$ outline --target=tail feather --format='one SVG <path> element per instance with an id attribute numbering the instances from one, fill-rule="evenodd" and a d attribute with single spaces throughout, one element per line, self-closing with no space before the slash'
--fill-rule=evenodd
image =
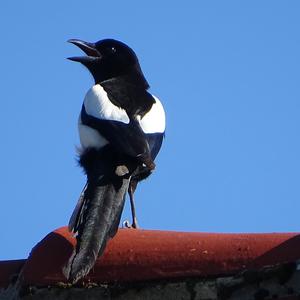
<path id="1" fill-rule="evenodd" d="M 83 209 L 83 207 L 85 203 L 85 197 L 84 197 L 87 186 L 87 183 L 86 183 L 80 195 L 79 199 L 73 212 L 70 219 L 68 226 L 69 231 L 74 233 L 78 231 L 78 227 L 77 226 L 82 223 Z"/>
<path id="2" fill-rule="evenodd" d="M 70 220 L 69 227 L 76 235 L 77 243 L 76 248 L 73 253 L 63 271 L 65 275 L 70 281 L 74 283 L 87 274 L 93 266 L 98 256 L 103 253 L 108 240 L 116 234 L 124 205 L 126 192 L 127 192 L 130 180 L 130 176 L 118 176 L 114 173 L 111 165 L 107 168 L 102 166 L 93 171 L 92 177 L 88 175 L 88 181 L 82 193 Z M 110 163 L 106 160 L 103 164 Z"/>

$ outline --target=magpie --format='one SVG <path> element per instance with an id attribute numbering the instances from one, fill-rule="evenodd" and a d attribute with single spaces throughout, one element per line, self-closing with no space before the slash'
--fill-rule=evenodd
<path id="1" fill-rule="evenodd" d="M 79 154 L 79 163 L 84 170 L 87 178 L 86 184 L 80 196 L 69 222 L 69 230 L 74 233 L 77 241 L 76 247 L 63 270 L 67 279 L 74 283 L 86 275 L 94 265 L 97 257 L 102 255 L 109 239 L 117 233 L 127 191 L 129 195 L 133 220 L 132 227 L 138 228 L 134 203 L 134 193 L 139 182 L 149 176 L 155 168 L 154 161 L 161 147 L 165 131 L 165 112 L 160 100 L 148 91 L 149 85 L 144 76 L 135 52 L 127 45 L 117 40 L 111 39 L 104 39 L 94 43 L 87 42 L 77 39 L 70 39 L 69 42 L 79 47 L 87 56 L 72 57 L 68 59 L 80 63 L 88 69 L 94 79 L 94 84 L 88 91 L 85 96 L 79 117 L 78 126 L 81 146 Z"/>

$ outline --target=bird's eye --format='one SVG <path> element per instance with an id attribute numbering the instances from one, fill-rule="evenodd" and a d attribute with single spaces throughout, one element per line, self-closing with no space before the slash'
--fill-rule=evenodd
<path id="1" fill-rule="evenodd" d="M 111 47 L 111 52 L 114 53 L 117 51 L 115 47 Z"/>

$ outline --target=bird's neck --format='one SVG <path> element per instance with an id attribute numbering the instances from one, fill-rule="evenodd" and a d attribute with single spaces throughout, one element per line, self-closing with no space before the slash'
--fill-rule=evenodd
<path id="1" fill-rule="evenodd" d="M 141 68 L 139 66 L 135 66 L 135 67 L 129 70 L 128 70 L 123 74 L 118 75 L 110 78 L 95 78 L 95 84 L 100 83 L 100 84 L 105 81 L 112 81 L 110 80 L 116 81 L 120 81 L 128 84 L 133 85 L 146 90 L 150 87 L 142 72 Z"/>
<path id="2" fill-rule="evenodd" d="M 121 81 L 125 82 L 128 84 L 133 85 L 139 88 L 147 90 L 149 87 L 149 85 L 144 76 L 142 73 L 132 72 L 133 73 L 128 73 L 117 77 L 115 78 Z"/>

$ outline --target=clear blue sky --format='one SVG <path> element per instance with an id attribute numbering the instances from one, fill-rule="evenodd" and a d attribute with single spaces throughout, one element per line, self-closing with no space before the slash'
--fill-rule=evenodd
<path id="1" fill-rule="evenodd" d="M 71 37 L 94 41 L 107 37 L 119 39 L 130 45 L 137 53 L 144 72 L 151 86 L 151 92 L 161 98 L 167 113 L 167 130 L 165 142 L 157 161 L 157 169 L 151 178 L 139 186 L 136 196 L 139 221 L 142 228 L 169 230 L 221 232 L 251 232 L 300 231 L 300 33 L 300 1 L 154 1 L 2 1 L 0 5 L 0 27 L 1 35 L 0 58 L 1 98 L 0 121 L 1 138 L 0 159 L 1 168 L 0 259 L 25 258 L 33 246 L 49 232 L 67 223 L 86 179 L 76 164 L 75 147 L 79 144 L 77 132 L 77 120 L 83 98 L 93 81 L 87 71 L 79 65 L 64 58 L 80 54 L 79 48 L 65 42 Z M 130 214 L 127 206 L 122 219 L 130 218 Z"/>

